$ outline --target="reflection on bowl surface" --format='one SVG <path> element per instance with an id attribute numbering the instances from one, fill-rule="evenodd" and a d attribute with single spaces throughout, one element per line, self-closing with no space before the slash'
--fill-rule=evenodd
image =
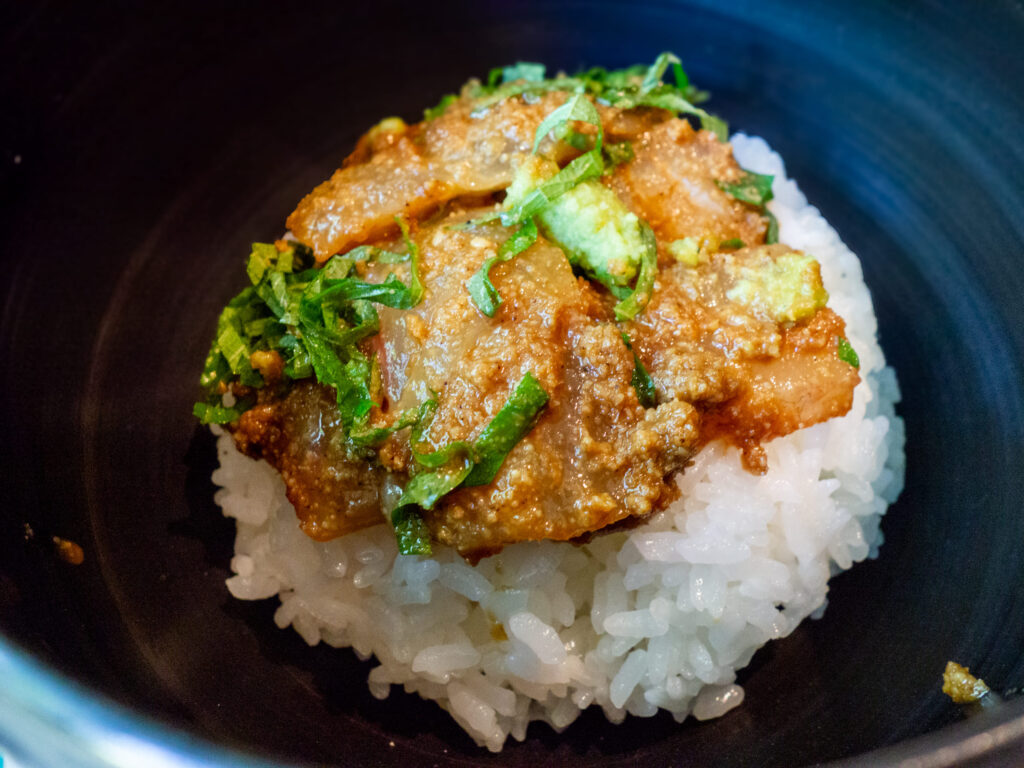
<path id="1" fill-rule="evenodd" d="M 561 3 L 461 4 L 445 8 L 385 3 L 341 13 L 328 6 L 301 14 L 273 3 L 247 12 L 196 3 L 169 14 L 73 7 L 7 11 L 2 83 L 14 116 L 2 125 L 3 311 L 1 318 L 4 507 L 0 520 L 0 665 L 24 683 L 16 702 L 0 696 L 0 744 L 12 743 L 33 704 L 58 701 L 48 668 L 84 686 L 63 714 L 68 738 L 132 729 L 175 753 L 186 749 L 177 733 L 201 740 L 186 759 L 230 761 L 206 742 L 294 761 L 364 764 L 637 764 L 794 765 L 844 758 L 931 733 L 873 761 L 931 752 L 981 730 L 986 743 L 1020 756 L 1022 711 L 1013 703 L 990 719 L 942 730 L 960 716 L 938 691 L 944 662 L 957 658 L 999 690 L 1024 685 L 1022 560 L 1024 476 L 1024 218 L 1024 164 L 1016 131 L 1022 116 L 1022 16 L 1008 2 L 909 8 L 850 2 L 811 9 L 795 3 Z M 883 556 L 834 581 L 827 615 L 761 651 L 743 674 L 745 705 L 719 721 L 678 725 L 665 715 L 608 728 L 600 712 L 588 712 L 561 736 L 538 725 L 498 756 L 480 750 L 434 706 L 397 691 L 380 703 L 366 689 L 367 664 L 274 628 L 269 603 L 240 604 L 224 592 L 234 529 L 212 502 L 213 441 L 190 418 L 196 377 L 217 311 L 235 290 L 249 241 L 275 238 L 294 202 L 332 170 L 367 126 L 398 109 L 408 119 L 473 73 L 516 59 L 543 60 L 554 68 L 647 61 L 668 48 L 680 52 L 694 81 L 713 93 L 712 108 L 739 129 L 766 137 L 787 161 L 787 169 L 863 262 L 887 358 L 899 372 L 908 437 L 907 490 L 885 518 Z M 86 561 L 73 568 L 38 543 L 56 534 L 82 544 Z M 41 761 L 50 744 L 31 745 Z"/>

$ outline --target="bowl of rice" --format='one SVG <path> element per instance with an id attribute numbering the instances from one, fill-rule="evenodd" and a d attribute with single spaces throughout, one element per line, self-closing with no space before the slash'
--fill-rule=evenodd
<path id="1" fill-rule="evenodd" d="M 3 413 L 5 510 L 0 520 L 0 766 L 421 765 L 765 765 L 850 764 L 995 765 L 1024 760 L 1023 640 L 1024 354 L 1023 164 L 1015 131 L 1024 108 L 1016 83 L 1024 21 L 1010 5 L 915 8 L 692 3 L 479 5 L 288 9 L 263 4 L 246 12 L 195 4 L 166 13 L 68 8 L 13 13 L 3 83 L 17 120 L 4 127 Z M 713 441 L 675 479 L 679 498 L 638 524 L 577 543 L 519 542 L 474 563 L 442 545 L 430 557 L 401 554 L 386 524 L 320 543 L 303 535 L 278 473 L 237 451 L 229 433 L 197 425 L 190 412 L 218 310 L 238 291 L 251 241 L 274 241 L 297 200 L 331 174 L 366 129 L 392 113 L 414 122 L 444 94 L 497 65 L 532 60 L 567 72 L 648 62 L 667 49 L 678 53 L 692 82 L 711 93 L 705 108 L 729 120 L 731 150 L 742 169 L 772 177 L 770 211 L 784 243 L 816 257 L 831 308 L 842 316 L 861 374 L 848 413 L 764 443 L 768 471 L 752 474 L 736 449 Z M 950 659 L 970 667 L 1002 698 L 998 706 L 960 707 L 942 693 L 942 671 Z"/>

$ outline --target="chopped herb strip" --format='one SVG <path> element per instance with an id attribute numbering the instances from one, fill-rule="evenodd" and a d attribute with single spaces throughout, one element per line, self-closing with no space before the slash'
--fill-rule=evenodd
<path id="1" fill-rule="evenodd" d="M 724 249 L 737 249 L 745 247 L 745 244 L 743 240 L 739 238 L 731 238 L 733 239 L 726 240 L 719 243 L 719 248 Z"/>
<path id="2" fill-rule="evenodd" d="M 540 63 L 526 62 L 519 62 L 514 65 L 504 67 L 500 69 L 503 84 L 522 80 L 530 82 L 539 82 L 544 80 L 546 69 L 545 65 Z"/>
<path id="3" fill-rule="evenodd" d="M 772 183 L 774 179 L 773 175 L 761 174 L 744 169 L 744 175 L 738 183 L 715 182 L 721 189 L 734 198 L 758 209 L 767 220 L 767 226 L 765 240 L 767 244 L 778 243 L 778 223 L 776 218 L 767 208 L 767 203 L 773 199 Z"/>
<path id="4" fill-rule="evenodd" d="M 779 242 L 779 228 L 778 221 L 773 213 L 765 208 L 763 215 L 767 218 L 768 224 L 766 231 L 765 240 L 766 244 L 774 244 Z"/>
<path id="5" fill-rule="evenodd" d="M 527 373 L 519 383 L 508 400 L 477 438 L 474 445 L 475 463 L 465 482 L 466 486 L 485 485 L 493 480 L 509 452 L 531 429 L 537 416 L 550 399 L 547 393 L 531 373 Z"/>
<path id="6" fill-rule="evenodd" d="M 251 253 L 247 263 L 247 273 L 253 285 L 258 284 L 266 271 L 276 264 L 279 253 L 277 249 L 273 244 L 265 243 L 253 243 Z"/>
<path id="7" fill-rule="evenodd" d="M 648 106 L 661 108 L 682 114 L 692 114 L 700 119 L 702 127 L 713 132 L 720 141 L 727 141 L 728 131 L 727 124 L 721 119 L 693 105 L 695 101 L 704 99 L 694 97 L 707 96 L 692 87 L 679 59 L 673 53 L 665 52 L 658 56 L 654 63 L 647 69 L 636 96 L 635 106 Z M 675 83 L 674 88 L 662 82 L 662 78 L 671 64 Z M 627 98 L 611 105 L 625 107 L 629 103 Z"/>
<path id="8" fill-rule="evenodd" d="M 475 110 L 481 111 L 506 98 L 527 94 L 538 96 L 544 93 L 558 91 L 587 94 L 604 104 L 625 109 L 642 106 L 662 108 L 680 114 L 692 115 L 700 120 L 702 127 L 715 133 L 719 140 L 725 141 L 728 133 L 727 124 L 720 119 L 695 106 L 707 98 L 707 94 L 695 88 L 689 81 L 679 59 L 671 53 L 661 53 L 650 67 L 640 65 L 610 72 L 602 68 L 594 68 L 576 75 L 544 79 L 541 65 L 534 65 L 538 70 L 526 70 L 524 64 L 493 70 L 485 85 L 480 85 L 470 91 L 470 96 L 475 99 Z M 670 66 L 675 84 L 664 83 L 663 78 Z"/>
<path id="9" fill-rule="evenodd" d="M 577 93 L 572 96 L 560 107 L 551 112 L 542 122 L 536 131 L 533 146 L 533 154 L 537 153 L 541 141 L 552 131 L 567 125 L 570 121 L 575 120 L 588 123 L 596 126 L 598 131 L 595 148 L 598 152 L 603 142 L 603 129 L 600 116 L 592 101 L 583 93 Z"/>
<path id="10" fill-rule="evenodd" d="M 399 416 L 389 427 L 369 427 L 361 424 L 353 427 L 349 434 L 350 439 L 359 447 L 377 447 L 392 434 L 403 429 L 417 425 L 421 419 L 422 409 L 411 408 L 402 412 Z"/>
<path id="11" fill-rule="evenodd" d="M 523 223 L 543 214 L 564 195 L 575 189 L 581 184 L 601 176 L 605 170 L 605 150 L 600 116 L 593 104 L 581 93 L 576 93 L 546 118 L 536 130 L 533 147 L 535 153 L 544 137 L 576 120 L 592 123 L 598 128 L 594 147 L 573 160 L 553 176 L 539 184 L 508 210 L 497 215 L 504 226 L 512 226 Z M 605 284 L 620 302 L 614 309 L 618 320 L 630 319 L 643 309 L 649 300 L 657 269 L 656 241 L 647 223 L 639 222 L 643 246 L 639 256 L 639 273 L 633 290 L 604 274 L 590 270 L 590 277 Z M 494 262 L 489 260 L 482 271 L 475 274 L 466 285 L 475 304 L 489 317 L 500 307 L 499 296 L 488 278 L 488 272 Z M 624 147 L 618 144 L 613 151 L 616 160 L 622 161 L 625 153 L 632 157 L 632 149 L 627 142 Z M 460 226 L 474 225 L 494 219 L 492 214 Z"/>
<path id="12" fill-rule="evenodd" d="M 376 433 L 366 427 L 365 419 L 375 403 L 370 392 L 373 363 L 356 347 L 358 342 L 379 331 L 379 317 L 371 302 L 404 309 L 415 305 L 423 295 L 418 273 L 418 250 L 408 237 L 407 244 L 411 278 L 408 286 L 391 273 L 382 283 L 369 283 L 350 276 L 356 262 L 376 259 L 385 262 L 400 261 L 399 255 L 369 247 L 358 248 L 347 254 L 332 257 L 321 269 L 312 268 L 312 252 L 300 243 L 254 244 L 246 268 L 252 284 L 232 299 L 221 313 L 216 335 L 199 382 L 207 394 L 205 401 L 196 405 L 193 412 L 205 423 L 227 423 L 235 420 L 255 402 L 247 398 L 229 409 L 221 404 L 221 395 L 234 383 L 259 389 L 267 384 L 249 360 L 255 351 L 277 350 L 284 361 L 283 384 L 315 375 L 321 383 L 335 388 L 338 405 L 346 431 L 358 426 L 365 440 L 376 439 Z"/>
<path id="13" fill-rule="evenodd" d="M 617 143 L 604 145 L 603 150 L 603 158 L 605 162 L 605 166 L 604 174 L 608 174 L 618 165 L 630 162 L 635 158 L 634 150 L 630 141 L 623 141 Z"/>
<path id="14" fill-rule="evenodd" d="M 458 94 L 450 93 L 444 95 L 436 105 L 432 107 L 424 109 L 424 119 L 429 121 L 437 118 L 444 114 L 449 106 L 453 103 L 458 100 Z"/>
<path id="15" fill-rule="evenodd" d="M 233 324 L 225 324 L 219 331 L 217 335 L 217 343 L 232 373 L 246 386 L 261 387 L 264 383 L 262 376 L 252 368 L 250 361 L 251 349 Z"/>
<path id="16" fill-rule="evenodd" d="M 581 152 L 588 151 L 591 147 L 590 137 L 586 134 L 570 129 L 565 129 L 560 137 L 565 143 Z"/>
<path id="17" fill-rule="evenodd" d="M 429 530 L 421 515 L 417 506 L 409 505 L 405 507 L 397 507 L 392 513 L 392 522 L 394 527 L 399 553 L 403 555 L 431 555 L 432 551 L 430 540 Z"/>
<path id="18" fill-rule="evenodd" d="M 839 359 L 858 369 L 860 365 L 859 357 L 850 343 L 845 337 L 838 337 L 838 355 Z"/>
<path id="19" fill-rule="evenodd" d="M 416 462 L 429 469 L 435 469 L 443 466 L 456 458 L 467 458 L 471 459 L 474 455 L 474 447 L 466 441 L 455 441 L 436 451 L 424 453 L 413 450 L 413 456 Z"/>
<path id="20" fill-rule="evenodd" d="M 451 461 L 458 456 L 473 457 L 473 447 L 466 441 L 457 441 L 449 444 L 442 449 L 432 452 L 421 452 L 417 450 L 417 446 L 423 443 L 424 434 L 432 421 L 438 406 L 435 396 L 421 404 L 418 423 L 413 427 L 410 437 L 410 443 L 413 457 L 417 463 L 429 469 L 441 467 Z"/>
<path id="21" fill-rule="evenodd" d="M 568 191 L 584 181 L 598 177 L 604 172 L 604 163 L 602 154 L 603 132 L 599 113 L 593 103 L 580 92 L 569 98 L 563 105 L 548 115 L 535 132 L 533 151 L 536 155 L 539 144 L 548 133 L 568 125 L 569 121 L 576 120 L 593 124 L 597 129 L 597 136 L 594 148 L 571 161 L 554 176 L 541 184 L 509 211 L 502 212 L 499 216 L 504 226 L 513 226 L 531 219 Z"/>
<path id="22" fill-rule="evenodd" d="M 635 286 L 631 293 L 614 306 L 615 317 L 619 321 L 631 320 L 645 308 L 650 300 L 657 272 L 657 256 L 655 235 L 646 222 L 640 221 L 641 232 L 644 242 L 644 250 L 641 256 L 640 270 L 636 280 Z"/>
<path id="23" fill-rule="evenodd" d="M 401 230 L 410 260 L 410 275 L 409 294 L 411 303 L 410 307 L 418 304 L 422 298 L 423 292 L 423 286 L 419 274 L 419 251 L 417 246 L 410 236 L 408 225 L 402 217 L 396 215 L 395 219 Z"/>
<path id="24" fill-rule="evenodd" d="M 385 250 L 376 246 L 363 245 L 355 248 L 345 254 L 345 258 L 349 259 L 355 262 L 366 261 L 374 261 L 384 264 L 391 264 L 408 262 L 411 257 L 410 253 L 396 253 Z"/>
<path id="25" fill-rule="evenodd" d="M 654 407 L 656 400 L 655 385 L 647 370 L 633 348 L 628 334 L 622 331 L 621 336 L 628 350 L 632 352 L 634 359 L 634 369 L 631 379 L 631 383 L 636 392 L 638 400 L 644 408 Z"/>
<path id="26" fill-rule="evenodd" d="M 520 203 L 511 209 L 500 214 L 501 222 L 507 226 L 512 226 L 535 216 L 547 207 L 555 200 L 580 183 L 587 180 L 600 177 L 604 169 L 600 153 L 592 150 L 576 158 L 562 169 L 553 177 L 536 188 Z"/>
<path id="27" fill-rule="evenodd" d="M 419 296 L 415 294 L 413 286 L 408 286 L 393 274 L 389 274 L 382 283 L 369 283 L 355 278 L 325 279 L 314 293 L 302 300 L 316 303 L 321 305 L 328 301 L 339 306 L 345 303 L 360 300 L 370 300 L 388 306 L 400 309 L 407 309 L 418 304 Z"/>
<path id="28" fill-rule="evenodd" d="M 664 74 L 669 65 L 672 64 L 679 67 L 679 70 L 673 72 L 678 82 L 679 72 L 682 72 L 680 59 L 670 52 L 662 52 L 656 59 L 654 63 L 650 66 L 645 74 L 640 87 L 640 93 L 645 94 L 649 92 L 661 83 Z M 682 76 L 685 78 L 685 72 Z M 677 86 L 680 85 L 677 81 Z"/>
<path id="29" fill-rule="evenodd" d="M 507 262 L 527 249 L 536 242 L 538 235 L 535 221 L 531 218 L 526 220 L 500 247 L 496 256 L 486 259 L 478 271 L 471 276 L 466 285 L 471 298 L 480 311 L 488 317 L 493 317 L 504 301 L 490 279 L 489 275 L 491 268 L 500 262 Z"/>
<path id="30" fill-rule="evenodd" d="M 422 518 L 422 510 L 429 510 L 445 495 L 460 486 L 483 485 L 492 482 L 509 452 L 530 431 L 538 415 L 548 401 L 548 394 L 529 371 L 519 382 L 510 397 L 472 445 L 464 441 L 457 441 L 434 453 L 413 453 L 415 461 L 428 468 L 410 479 L 391 516 L 401 554 L 430 554 L 429 536 Z M 424 426 L 432 417 L 437 405 L 434 399 L 421 406 L 419 423 L 415 426 L 411 442 L 414 446 L 422 440 Z"/>
<path id="31" fill-rule="evenodd" d="M 432 419 L 437 406 L 436 400 L 429 400 L 422 406 L 420 422 L 414 427 L 411 439 L 414 459 L 420 464 L 431 469 L 443 466 L 457 457 L 468 460 L 474 464 L 485 464 L 489 467 L 496 461 L 491 479 L 510 450 L 531 429 L 533 420 L 548 400 L 548 396 L 532 374 L 528 372 L 520 381 L 510 397 L 473 444 L 463 441 L 453 442 L 433 453 L 421 453 L 414 447 L 422 442 L 424 432 Z M 474 473 L 478 479 L 485 470 Z M 465 483 L 468 485 L 485 483 Z"/>
<path id="32" fill-rule="evenodd" d="M 680 114 L 691 114 L 699 118 L 703 128 L 712 132 L 720 142 L 725 142 L 728 138 L 728 125 L 724 120 L 697 107 L 673 90 L 661 90 L 645 95 L 631 106 L 646 106 L 664 109 Z M 611 106 L 625 106 L 622 102 L 617 103 L 613 102 Z"/>
<path id="33" fill-rule="evenodd" d="M 474 104 L 474 113 L 482 112 L 494 104 L 508 98 L 525 94 L 536 95 L 549 92 L 565 91 L 572 92 L 576 91 L 581 85 L 580 79 L 571 77 L 561 77 L 537 81 L 519 81 L 503 83 L 496 86 L 489 82 L 487 86 L 480 86 L 470 93 L 471 97 L 475 99 Z"/>
<path id="34" fill-rule="evenodd" d="M 744 170 L 744 175 L 738 183 L 715 182 L 719 187 L 729 195 L 742 202 L 758 207 L 764 207 L 773 197 L 772 186 L 773 176 Z"/>
<path id="35" fill-rule="evenodd" d="M 513 65 L 491 68 L 486 81 L 486 85 L 479 87 L 480 93 L 485 94 L 510 93 L 514 91 L 518 93 L 531 92 L 532 88 L 542 86 L 547 82 L 545 78 L 546 68 L 544 64 L 529 62 L 519 62 Z"/>
<path id="36" fill-rule="evenodd" d="M 674 80 L 675 78 L 676 87 L 685 92 L 691 87 L 687 76 L 682 66 L 681 62 L 678 58 L 672 57 L 676 60 L 672 61 Z M 707 98 L 706 93 L 703 98 Z M 691 101 L 696 100 L 691 97 Z"/>
<path id="37" fill-rule="evenodd" d="M 473 468 L 473 462 L 467 457 L 461 456 L 457 461 L 453 461 L 434 469 L 414 475 L 409 481 L 400 498 L 396 510 L 411 506 L 415 506 L 426 510 L 432 509 L 438 500 L 462 484 Z"/>
<path id="38" fill-rule="evenodd" d="M 203 425 L 212 423 L 221 424 L 229 423 L 237 420 L 253 403 L 243 401 L 245 405 L 238 405 L 231 407 L 216 404 L 197 402 L 193 408 L 193 414 Z"/>

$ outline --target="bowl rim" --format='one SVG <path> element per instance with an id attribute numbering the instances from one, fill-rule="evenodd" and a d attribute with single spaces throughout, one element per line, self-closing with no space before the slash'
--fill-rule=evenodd
<path id="1" fill-rule="evenodd" d="M 280 764 L 213 743 L 201 735 L 193 734 L 115 701 L 101 692 L 50 667 L 37 657 L 0 634 L 0 679 L 5 683 L 0 689 L 0 756 L 23 762 L 26 767 L 68 765 L 63 761 L 73 754 L 86 768 L 135 768 L 141 756 L 145 755 L 146 765 L 161 768 L 282 768 Z"/>
<path id="2" fill-rule="evenodd" d="M 13 760 L 22 760 L 27 765 L 59 765 L 38 752 L 39 745 L 56 745 L 86 760 L 81 764 L 90 768 L 133 768 L 142 753 L 150 765 L 161 768 L 285 768 L 282 763 L 215 743 L 201 735 L 191 733 L 115 701 L 101 692 L 54 669 L 0 633 L 0 677 L 5 683 L 0 690 L 0 747 Z M 879 766 L 913 766 L 917 768 L 951 768 L 991 757 L 994 765 L 1000 751 L 1012 746 L 1024 747 L 1024 697 L 1015 697 L 972 717 L 892 745 L 826 764 L 834 768 L 864 768 Z"/>

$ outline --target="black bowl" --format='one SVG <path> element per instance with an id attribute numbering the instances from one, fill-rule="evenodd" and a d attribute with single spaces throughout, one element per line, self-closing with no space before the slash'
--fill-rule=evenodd
<path id="1" fill-rule="evenodd" d="M 230 3 L 10 6 L 3 8 L 2 272 L 0 449 L 4 506 L 0 529 L 0 745 L 30 764 L 99 765 L 91 747 L 131 736 L 185 765 L 249 761 L 214 744 L 281 761 L 343 764 L 794 765 L 843 758 L 898 744 L 864 759 L 874 765 L 918 756 L 927 765 L 1024 760 L 1024 709 L 1013 703 L 967 723 L 938 690 L 945 660 L 960 659 L 1000 690 L 1024 685 L 1024 514 L 1024 155 L 1021 144 L 1024 20 L 1019 3 L 743 2 L 703 2 L 373 3 L 352 8 Z M 835 580 L 827 615 L 761 651 L 741 679 L 748 693 L 744 706 L 718 721 L 677 725 L 668 717 L 633 719 L 613 728 L 591 711 L 560 736 L 539 725 L 498 756 L 479 750 L 435 706 L 399 692 L 379 703 L 366 691 L 367 664 L 274 628 L 271 603 L 239 604 L 225 592 L 233 529 L 212 503 L 213 442 L 189 415 L 199 369 L 218 309 L 240 286 L 248 242 L 277 237 L 294 202 L 334 169 L 362 130 L 389 113 L 411 118 L 469 75 L 520 58 L 565 68 L 645 62 L 668 48 L 681 54 L 694 81 L 713 92 L 711 107 L 738 128 L 764 136 L 787 159 L 789 172 L 862 259 L 888 357 L 899 373 L 908 438 L 907 490 L 885 518 L 882 556 Z M 76 568 L 56 558 L 48 541 L 54 534 L 82 543 L 86 561 Z"/>

